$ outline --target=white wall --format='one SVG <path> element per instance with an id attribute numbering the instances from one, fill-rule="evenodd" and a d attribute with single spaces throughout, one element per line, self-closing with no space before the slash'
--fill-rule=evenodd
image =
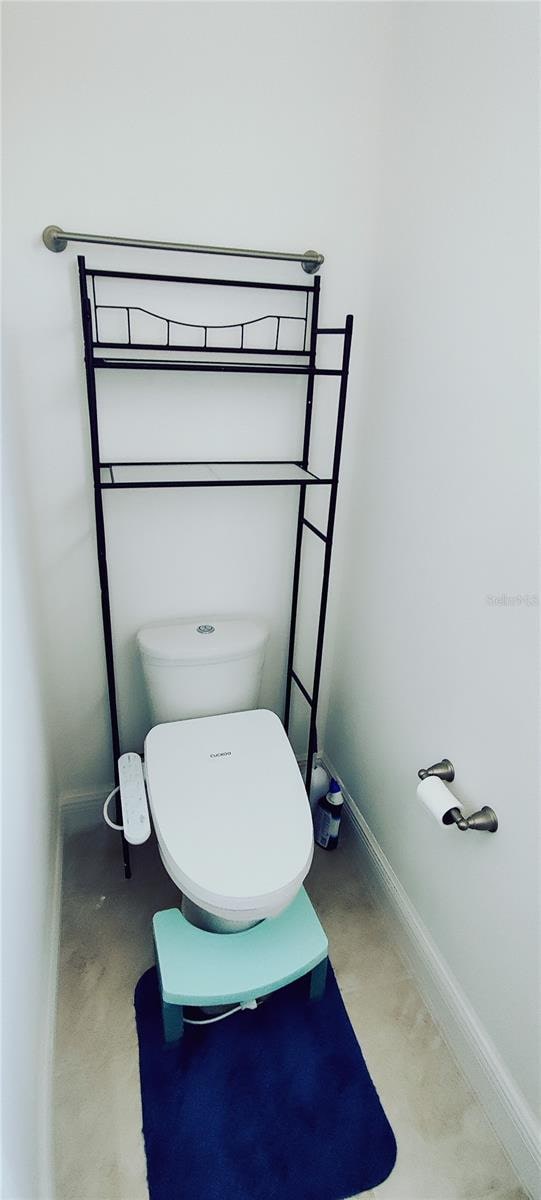
<path id="1" fill-rule="evenodd" d="M 40 594 L 47 634 L 47 686 L 60 791 L 92 791 L 111 777 L 99 595 L 95 559 L 89 450 L 74 247 L 55 258 L 39 240 L 43 225 L 200 242 L 300 250 L 312 245 L 328 256 L 321 315 L 324 324 L 341 322 L 348 310 L 362 316 L 363 266 L 368 252 L 382 57 L 388 17 L 374 6 L 123 3 L 71 5 L 5 5 L 5 218 L 9 231 L 5 254 L 5 275 L 22 417 L 25 424 L 39 561 Z M 175 614 L 253 609 L 267 614 L 274 630 L 262 701 L 280 706 L 295 525 L 296 494 L 276 491 L 245 493 L 107 496 L 123 731 L 126 745 L 140 742 L 145 725 L 140 673 L 134 651 L 134 631 L 142 622 Z M 299 266 L 288 267 L 86 247 L 91 265 L 256 276 L 304 283 L 308 279 Z M 224 458 L 240 440 L 250 389 L 262 416 L 263 376 L 235 382 L 212 379 L 212 397 L 193 378 L 185 395 L 201 403 L 213 447 L 224 445 Z M 276 413 L 284 444 L 290 448 L 301 402 L 297 386 L 293 424 Z M 150 380 L 129 378 L 135 412 Z M 126 400 L 116 377 L 105 382 L 121 413 Z M 265 385 L 273 406 L 276 379 Z"/>
<path id="2" fill-rule="evenodd" d="M 31 539 L 24 495 L 25 481 L 24 451 L 18 439 L 16 409 L 19 394 L 4 390 L 3 461 L 3 691 L 2 882 L 2 991 L 1 1004 L 2 1050 L 2 1194 L 5 1200 L 35 1200 L 52 1196 L 49 1187 L 51 1124 L 50 1108 L 52 1008 L 55 931 L 53 925 L 56 814 L 52 802 L 56 789 L 49 762 L 47 730 L 40 668 Z"/>
<path id="3" fill-rule="evenodd" d="M 347 548 L 335 616 L 337 628 L 325 746 L 408 895 L 530 1107 L 538 1105 L 539 985 L 539 806 L 536 722 L 538 579 L 536 408 L 537 392 L 537 142 L 536 87 L 537 5 L 407 4 L 394 9 L 393 49 L 388 64 L 380 189 L 362 389 L 363 402 L 348 474 L 349 525 L 342 539 Z M 416 802 L 417 771 L 446 754 L 457 769 L 453 790 L 469 811 L 491 803 L 501 822 L 496 836 L 440 828 Z M 490 596 L 523 596 L 522 603 L 493 604 Z"/>

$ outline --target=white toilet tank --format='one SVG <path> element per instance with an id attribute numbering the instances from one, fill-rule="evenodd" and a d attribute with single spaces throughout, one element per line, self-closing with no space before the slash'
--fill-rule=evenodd
<path id="1" fill-rule="evenodd" d="M 138 631 L 137 639 L 154 724 L 191 718 L 243 711 L 257 708 L 268 632 L 267 624 L 261 618 L 224 618 L 210 621 L 182 620 L 147 626 Z"/>

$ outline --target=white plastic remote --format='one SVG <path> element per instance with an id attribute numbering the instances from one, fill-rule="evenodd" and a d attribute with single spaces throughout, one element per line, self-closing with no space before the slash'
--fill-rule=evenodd
<path id="1" fill-rule="evenodd" d="M 123 821 L 124 836 L 129 843 L 134 845 L 141 844 L 149 838 L 151 832 L 147 798 L 140 755 L 134 752 L 129 752 L 122 755 L 118 761 L 120 791 Z"/>

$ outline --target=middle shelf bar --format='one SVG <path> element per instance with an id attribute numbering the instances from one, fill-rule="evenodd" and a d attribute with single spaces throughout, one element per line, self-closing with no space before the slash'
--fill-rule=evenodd
<path id="1" fill-rule="evenodd" d="M 208 462 L 119 462 L 100 462 L 100 485 L 102 489 L 137 488 L 244 486 L 329 485 L 333 483 L 332 477 L 318 477 L 301 467 L 297 462 L 287 461 L 221 461 Z"/>
<path id="2" fill-rule="evenodd" d="M 152 360 L 120 358 L 120 359 L 93 357 L 92 362 L 93 367 L 98 368 L 128 370 L 152 370 L 231 373 L 264 373 L 281 375 L 285 374 L 325 376 L 341 376 L 341 371 L 337 369 L 311 367 L 306 365 L 298 364 L 293 365 L 285 364 L 232 363 L 189 361 L 178 361 L 170 362 L 157 359 Z"/>

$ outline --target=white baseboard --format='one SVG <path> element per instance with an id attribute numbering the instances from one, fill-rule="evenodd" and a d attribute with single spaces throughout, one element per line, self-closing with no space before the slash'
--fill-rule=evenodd
<path id="1" fill-rule="evenodd" d="M 341 784 L 350 825 L 356 835 L 369 881 L 382 905 L 391 915 L 399 944 L 414 970 L 417 982 L 429 1009 L 482 1105 L 484 1111 L 523 1185 L 535 1200 L 541 1196 L 541 1128 L 502 1060 L 497 1050 L 427 930 L 354 800 Z M 321 756 L 326 769 L 338 780 L 339 776 L 327 757 Z"/>
<path id="2" fill-rule="evenodd" d="M 65 793 L 61 795 L 59 803 L 63 838 L 92 828 L 101 823 L 103 806 L 106 797 L 115 785 L 111 783 L 91 792 L 86 791 Z"/>
<path id="3" fill-rule="evenodd" d="M 47 924 L 48 938 L 46 975 L 42 1008 L 43 1018 L 42 1060 L 39 1075 L 41 1081 L 39 1145 L 40 1200 L 55 1200 L 53 1128 L 54 1093 L 54 1056 L 58 985 L 61 920 L 62 868 L 63 837 L 61 820 L 56 819 L 53 834 L 52 873 Z"/>

